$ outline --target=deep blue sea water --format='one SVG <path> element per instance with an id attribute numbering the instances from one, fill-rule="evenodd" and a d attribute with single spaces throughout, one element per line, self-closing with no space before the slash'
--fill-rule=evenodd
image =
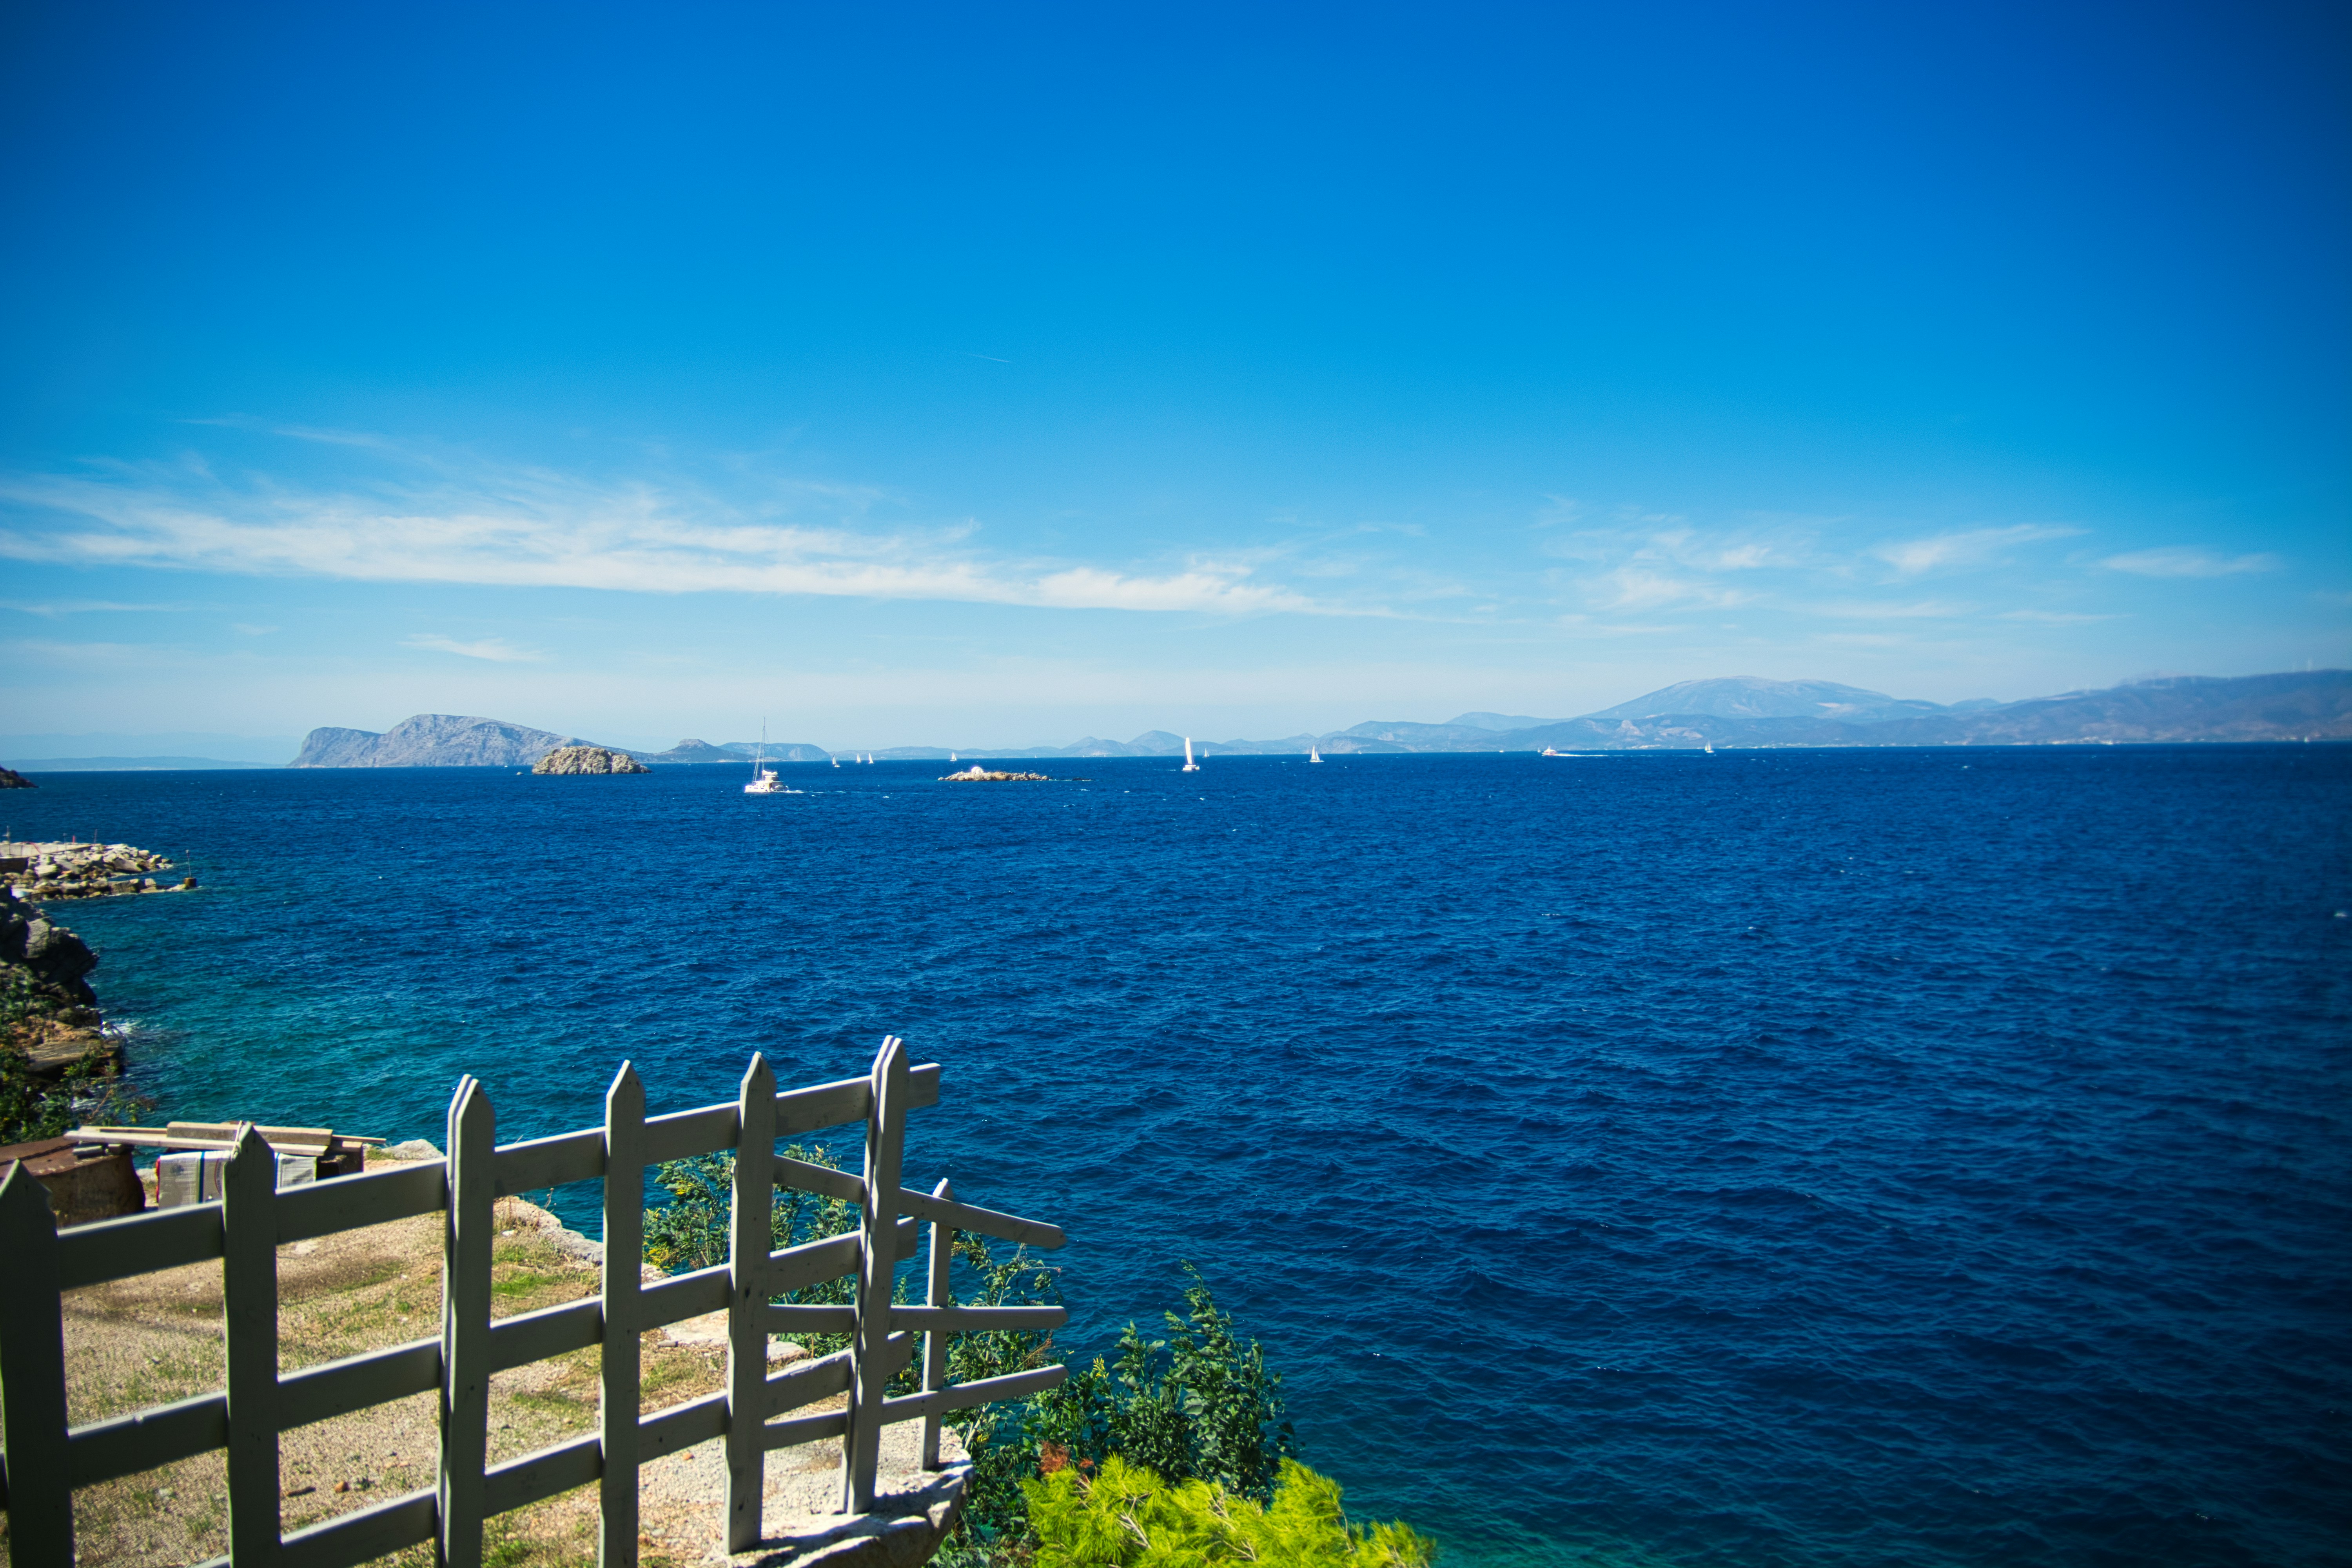
<path id="1" fill-rule="evenodd" d="M 656 1111 L 728 1099 L 752 1048 L 803 1082 L 861 1073 L 886 1029 L 945 1068 L 943 1105 L 916 1118 L 908 1179 L 1065 1224 L 1076 1346 L 1176 1301 L 1189 1258 L 1284 1372 L 1305 1458 L 1340 1478 L 1361 1515 L 1403 1515 L 1444 1538 L 1453 1564 L 2302 1564 L 2352 1562 L 2352 747 L 2198 748 L 1215 760 L 1191 776 L 1159 760 L 1053 764 L 1087 784 L 942 785 L 938 763 L 784 770 L 803 795 L 747 798 L 736 770 L 551 780 L 485 770 L 47 775 L 0 805 L 16 836 L 125 839 L 194 864 L 202 893 L 57 907 L 105 956 L 94 980 L 110 1014 L 133 1025 L 138 1078 L 168 1116 L 234 1116 L 435 1138 L 457 1073 L 487 1080 L 507 1140 L 593 1124 L 618 1060 L 637 1061 Z"/>

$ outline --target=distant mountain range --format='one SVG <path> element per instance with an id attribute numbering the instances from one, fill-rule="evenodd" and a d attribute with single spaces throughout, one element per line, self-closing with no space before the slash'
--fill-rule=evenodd
<path id="1" fill-rule="evenodd" d="M 1193 741 L 1202 754 L 1345 754 L 1772 747 L 1934 746 L 2352 740 L 2352 671 L 2331 670 L 2232 678 L 2173 677 L 2003 704 L 1987 700 L 1943 705 L 1825 682 L 1732 678 L 1684 682 L 1591 714 L 1561 721 L 1472 711 L 1441 724 L 1375 721 L 1338 731 L 1261 740 Z M 417 714 L 383 732 L 324 727 L 310 732 L 292 767 L 530 766 L 553 747 L 598 743 L 484 717 Z M 952 753 L 964 758 L 1096 758 L 1180 755 L 1185 737 L 1155 729 L 1123 742 L 1089 736 L 1066 746 L 960 747 Z M 811 743 L 685 741 L 666 752 L 631 753 L 656 765 L 745 764 L 761 743 L 772 762 L 825 762 L 834 754 Z M 885 760 L 947 760 L 949 747 L 897 747 L 869 753 Z M 77 759 L 83 766 L 124 766 L 123 760 Z"/>

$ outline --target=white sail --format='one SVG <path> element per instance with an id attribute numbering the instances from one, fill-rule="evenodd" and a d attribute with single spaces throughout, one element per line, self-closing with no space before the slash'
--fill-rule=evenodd
<path id="1" fill-rule="evenodd" d="M 1319 753 L 1319 749 L 1311 743 L 1308 762 L 1318 763 L 1323 761 Z"/>
<path id="2" fill-rule="evenodd" d="M 1191 740 L 1188 735 L 1184 741 L 1185 762 L 1181 770 L 1187 772 L 1199 771 L 1199 766 L 1193 756 Z"/>

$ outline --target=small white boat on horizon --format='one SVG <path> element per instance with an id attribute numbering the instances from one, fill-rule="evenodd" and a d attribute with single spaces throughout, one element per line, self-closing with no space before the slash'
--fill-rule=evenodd
<path id="1" fill-rule="evenodd" d="M 1323 762 L 1318 747 L 1311 742 L 1308 763 L 1318 763 Z"/>
<path id="2" fill-rule="evenodd" d="M 1181 771 L 1187 772 L 1200 771 L 1199 764 L 1194 758 L 1189 735 L 1184 742 L 1185 762 Z"/>

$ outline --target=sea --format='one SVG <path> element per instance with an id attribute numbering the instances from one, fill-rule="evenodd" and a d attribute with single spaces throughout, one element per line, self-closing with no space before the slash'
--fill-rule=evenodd
<path id="1" fill-rule="evenodd" d="M 502 1142 L 593 1125 L 616 1067 L 635 1062 L 656 1112 L 728 1100 L 755 1050 L 790 1084 L 862 1074 L 887 1032 L 944 1069 L 941 1103 L 912 1119 L 907 1179 L 1065 1226 L 1066 1351 L 1088 1357 L 1180 1301 L 1190 1263 L 1280 1373 L 1301 1458 L 1342 1481 L 1352 1517 L 1407 1519 L 1454 1565 L 2288 1565 L 2352 1561 L 2352 746 L 2209 746 L 1300 757 L 1051 761 L 1052 784 L 943 784 L 943 763 L 783 766 L 790 795 L 746 796 L 742 769 L 676 768 L 634 777 L 535 777 L 496 769 L 48 773 L 0 804 L 16 837 L 102 837 L 167 853 L 201 890 L 54 906 L 103 956 L 93 980 L 161 1119 L 249 1119 L 436 1141 L 459 1074 L 488 1085 Z M 585 1188 L 557 1199 L 593 1232 Z"/>

